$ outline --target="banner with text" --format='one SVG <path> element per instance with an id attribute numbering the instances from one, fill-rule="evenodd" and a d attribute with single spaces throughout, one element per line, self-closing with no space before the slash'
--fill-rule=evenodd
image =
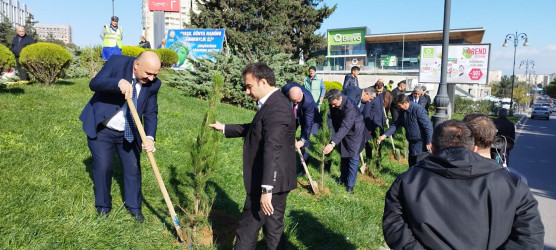
<path id="1" fill-rule="evenodd" d="M 198 58 L 211 58 L 206 53 L 215 52 L 222 52 L 225 33 L 225 29 L 172 29 L 168 31 L 166 47 L 175 51 L 178 55 L 179 61 L 171 68 L 178 69 L 192 68 L 187 61 L 187 58 L 197 59 Z"/>
<path id="2" fill-rule="evenodd" d="M 466 44 L 464 45 L 449 45 L 448 52 L 447 79 L 447 83 L 487 84 L 489 66 L 490 44 Z M 421 45 L 419 78 L 419 82 L 428 83 L 439 83 L 441 71 L 442 45 Z"/>
<path id="3" fill-rule="evenodd" d="M 156 11 L 175 12 L 179 12 L 180 10 L 180 1 L 178 0 L 149 0 L 148 5 L 150 11 Z"/>

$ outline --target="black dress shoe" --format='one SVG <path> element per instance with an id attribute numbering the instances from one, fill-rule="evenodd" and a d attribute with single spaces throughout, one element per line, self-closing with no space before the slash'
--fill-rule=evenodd
<path id="1" fill-rule="evenodd" d="M 351 194 L 353 194 L 353 187 L 348 187 L 350 186 L 346 187 L 346 191 Z"/>
<path id="2" fill-rule="evenodd" d="M 145 222 L 145 218 L 141 212 L 137 212 L 139 213 L 131 213 L 131 214 L 136 221 L 140 223 L 144 223 Z"/>

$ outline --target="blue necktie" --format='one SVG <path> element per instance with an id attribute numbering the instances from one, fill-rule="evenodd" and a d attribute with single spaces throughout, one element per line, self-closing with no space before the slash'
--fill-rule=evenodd
<path id="1" fill-rule="evenodd" d="M 131 113 L 129 106 L 126 113 L 125 127 L 124 132 L 124 137 L 127 141 L 131 143 L 134 139 L 134 135 L 130 124 L 130 120 L 133 125 L 134 128 L 136 126 L 132 116 Z M 132 95 L 132 100 L 135 107 L 136 107 L 137 97 L 136 84 L 135 80 L 132 80 L 132 90 L 133 88 Z"/>

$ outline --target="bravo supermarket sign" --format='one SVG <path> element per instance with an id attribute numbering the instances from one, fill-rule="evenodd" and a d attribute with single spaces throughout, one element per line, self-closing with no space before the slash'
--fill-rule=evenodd
<path id="1" fill-rule="evenodd" d="M 447 83 L 487 84 L 489 63 L 490 48 L 490 44 L 468 44 L 464 45 L 450 45 L 448 49 Z M 419 82 L 434 83 L 439 83 L 441 70 L 442 45 L 421 45 L 420 59 Z"/>

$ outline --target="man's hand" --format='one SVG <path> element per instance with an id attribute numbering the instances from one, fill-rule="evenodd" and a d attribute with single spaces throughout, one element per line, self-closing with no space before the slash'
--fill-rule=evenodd
<path id="1" fill-rule="evenodd" d="M 430 151 L 432 150 L 432 146 L 430 142 L 429 144 L 426 145 L 427 150 Z"/>
<path id="2" fill-rule="evenodd" d="M 267 193 L 269 194 L 262 194 L 261 197 L 260 202 L 261 208 L 265 215 L 269 216 L 273 214 L 274 210 L 272 205 L 271 203 L 272 197 L 272 193 Z"/>
<path id="3" fill-rule="evenodd" d="M 127 81 L 128 80 L 122 79 L 121 79 L 118 84 L 118 86 L 122 94 L 125 95 L 125 99 L 129 99 L 132 98 L 133 91 L 132 84 Z"/>
<path id="4" fill-rule="evenodd" d="M 380 144 L 382 140 L 383 141 L 386 137 L 385 135 L 382 135 L 377 139 L 377 143 Z"/>
<path id="5" fill-rule="evenodd" d="M 389 126 L 389 122 L 388 117 L 385 121 L 387 126 L 388 128 Z"/>
<path id="6" fill-rule="evenodd" d="M 296 148 L 300 148 L 304 146 L 304 144 L 302 140 L 298 140 L 300 141 L 296 141 L 295 146 Z"/>
<path id="7" fill-rule="evenodd" d="M 329 143 L 324 149 L 323 152 L 325 155 L 330 153 L 333 149 L 334 147 L 333 145 Z"/>
<path id="8" fill-rule="evenodd" d="M 223 131 L 224 127 L 224 125 L 217 121 L 213 124 L 209 124 L 209 128 L 210 127 L 221 132 Z"/>
<path id="9" fill-rule="evenodd" d="M 156 150 L 154 145 L 154 141 L 151 138 L 147 137 L 146 141 L 143 141 L 142 143 L 142 147 L 145 151 L 150 152 L 155 152 Z"/>
<path id="10" fill-rule="evenodd" d="M 322 96 L 319 100 L 319 104 L 322 104 L 324 99 Z"/>

